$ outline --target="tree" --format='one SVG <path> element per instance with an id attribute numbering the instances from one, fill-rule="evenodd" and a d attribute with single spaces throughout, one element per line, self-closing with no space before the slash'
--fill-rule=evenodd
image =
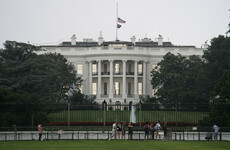
<path id="1" fill-rule="evenodd" d="M 206 72 L 205 76 L 207 82 L 206 86 L 203 86 L 203 89 L 207 89 L 205 90 L 208 91 L 210 95 L 209 99 L 211 103 L 210 106 L 210 113 L 208 117 L 207 117 L 199 123 L 202 125 L 210 125 L 217 124 L 221 126 L 229 126 L 230 124 L 230 115 L 229 111 L 230 107 L 230 56 L 230 37 L 225 37 L 221 35 L 211 40 L 211 44 L 208 49 L 204 54 L 203 57 L 205 58 L 206 62 L 205 66 Z"/>
<path id="2" fill-rule="evenodd" d="M 230 37 L 225 37 L 220 35 L 220 36 L 211 40 L 211 44 L 208 49 L 209 50 L 204 51 L 204 53 L 203 57 L 206 61 L 205 67 L 206 71 L 206 72 L 205 76 L 208 81 L 205 88 L 209 91 L 211 97 L 218 95 L 220 95 L 218 87 L 221 88 L 220 85 L 224 85 L 225 84 L 220 82 L 226 82 L 221 78 L 225 78 L 226 75 L 230 69 Z"/>
<path id="3" fill-rule="evenodd" d="M 63 86 L 67 86 L 71 88 L 75 85 L 77 88 L 81 83 L 81 78 L 76 76 L 76 72 L 73 65 L 70 64 L 64 56 L 54 53 L 48 53 L 40 55 L 37 55 L 36 52 L 42 50 L 41 48 L 29 44 L 12 41 L 6 41 L 4 45 L 5 47 L 4 49 L 0 49 L 0 64 L 1 68 L 0 79 L 0 87 L 8 89 L 16 93 L 25 93 L 35 94 L 44 102 L 52 102 L 59 101 L 61 96 Z"/>
<path id="4" fill-rule="evenodd" d="M 176 55 L 169 53 L 167 53 L 163 58 L 163 60 L 157 64 L 159 69 L 160 70 L 153 70 L 152 73 L 152 82 L 153 88 L 157 88 L 158 89 L 156 94 L 161 103 L 166 103 L 164 104 L 171 103 L 179 104 L 192 103 L 199 103 L 201 99 L 197 99 L 197 94 L 196 87 L 199 82 L 198 78 L 200 73 L 201 75 L 201 71 L 203 66 L 203 61 L 197 56 L 191 56 L 188 58 L 181 56 L 180 54 Z"/>

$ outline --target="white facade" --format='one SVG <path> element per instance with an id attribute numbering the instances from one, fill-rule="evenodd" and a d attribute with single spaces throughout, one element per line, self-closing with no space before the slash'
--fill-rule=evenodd
<path id="1" fill-rule="evenodd" d="M 194 46 L 176 46 L 171 44 L 171 42 L 163 42 L 162 37 L 158 36 L 158 42 L 154 42 L 146 38 L 138 42 L 135 41 L 135 37 L 131 37 L 131 42 L 117 41 L 105 42 L 102 37 L 98 37 L 98 43 L 90 39 L 83 40 L 83 42 L 76 41 L 75 35 L 71 38 L 71 42 L 64 42 L 58 45 L 41 46 L 48 52 L 55 52 L 64 55 L 76 68 L 78 76 L 82 76 L 83 81 L 82 86 L 82 92 L 89 97 L 87 98 L 95 99 L 96 102 L 101 103 L 105 100 L 108 104 L 118 102 L 122 104 L 131 102 L 138 102 L 142 99 L 153 96 L 153 90 L 151 84 L 151 72 L 155 65 L 160 62 L 165 54 L 169 52 L 175 54 L 179 53 L 183 56 L 197 55 L 202 56 L 204 48 L 197 48 Z"/>

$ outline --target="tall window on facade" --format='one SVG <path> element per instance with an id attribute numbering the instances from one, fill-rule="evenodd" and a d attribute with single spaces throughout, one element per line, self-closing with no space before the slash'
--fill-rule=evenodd
<path id="1" fill-rule="evenodd" d="M 82 75 L 83 73 L 83 65 L 82 64 L 78 64 L 77 67 L 77 73 L 78 75 Z"/>
<path id="2" fill-rule="evenodd" d="M 138 74 L 142 74 L 143 73 L 142 69 L 143 71 L 143 67 L 142 64 L 138 64 Z"/>
<path id="3" fill-rule="evenodd" d="M 96 64 L 92 64 L 92 72 L 93 74 L 97 74 L 97 65 Z"/>
<path id="4" fill-rule="evenodd" d="M 120 66 L 117 62 L 115 65 L 115 74 L 119 74 L 120 72 Z"/>
<path id="5" fill-rule="evenodd" d="M 83 89 L 81 84 L 79 87 L 80 94 L 81 92 L 82 94 L 82 89 Z"/>
<path id="6" fill-rule="evenodd" d="M 104 64 L 104 73 L 107 73 L 108 72 L 107 68 L 107 64 Z"/>
<path id="7" fill-rule="evenodd" d="M 115 95 L 120 95 L 120 83 L 119 82 L 115 82 Z"/>
<path id="8" fill-rule="evenodd" d="M 128 73 L 131 73 L 131 63 L 129 63 L 128 66 Z"/>
<path id="9" fill-rule="evenodd" d="M 107 82 L 104 82 L 104 95 L 107 95 Z"/>
<path id="10" fill-rule="evenodd" d="M 138 95 L 142 95 L 142 83 L 138 83 Z"/>
<path id="11" fill-rule="evenodd" d="M 157 70 L 157 65 L 152 65 L 152 70 Z"/>
<path id="12" fill-rule="evenodd" d="M 155 93 L 156 95 L 157 89 L 156 88 L 152 90 L 152 96 L 156 96 Z"/>
<path id="13" fill-rule="evenodd" d="M 91 83 L 93 84 L 92 89 L 92 93 L 93 95 L 97 95 L 97 83 Z"/>
<path id="14" fill-rule="evenodd" d="M 128 95 L 131 95 L 131 82 L 128 82 Z"/>

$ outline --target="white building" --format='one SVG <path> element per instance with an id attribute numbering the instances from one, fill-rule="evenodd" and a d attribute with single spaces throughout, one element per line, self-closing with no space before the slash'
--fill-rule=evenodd
<path id="1" fill-rule="evenodd" d="M 147 38 L 137 41 L 135 37 L 132 37 L 130 42 L 124 41 L 104 41 L 101 35 L 96 42 L 91 39 L 84 39 L 81 42 L 77 41 L 75 35 L 72 37 L 70 42 L 63 42 L 59 45 L 50 45 L 42 46 L 46 51 L 59 53 L 65 56 L 76 68 L 78 76 L 82 76 L 83 81 L 81 89 L 84 94 L 89 98 L 94 100 L 99 103 L 101 103 L 105 100 L 109 104 L 127 104 L 130 102 L 138 102 L 142 99 L 153 96 L 154 90 L 151 85 L 151 72 L 162 59 L 165 54 L 169 52 L 175 54 L 179 53 L 183 56 L 196 55 L 203 55 L 203 51 L 208 44 L 205 44 L 204 48 L 197 48 L 194 46 L 176 46 L 169 42 L 163 42 L 163 38 L 160 34 L 157 42 Z"/>

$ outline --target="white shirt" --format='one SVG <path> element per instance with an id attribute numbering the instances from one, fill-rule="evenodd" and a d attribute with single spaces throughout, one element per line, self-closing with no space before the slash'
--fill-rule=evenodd
<path id="1" fill-rule="evenodd" d="M 159 130 L 161 126 L 160 123 L 157 123 L 154 128 L 157 130 Z"/>

